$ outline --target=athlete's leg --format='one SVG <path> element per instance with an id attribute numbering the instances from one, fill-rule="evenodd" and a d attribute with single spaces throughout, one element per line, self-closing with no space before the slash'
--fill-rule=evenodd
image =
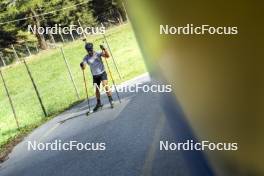
<path id="1" fill-rule="evenodd" d="M 97 101 L 99 100 L 100 102 L 100 83 L 99 85 L 97 84 L 94 85 L 96 88 L 95 92 Z"/>
<path id="2" fill-rule="evenodd" d="M 93 110 L 93 111 L 97 111 L 98 109 L 102 107 L 101 101 L 100 98 L 100 84 L 101 82 L 100 77 L 98 77 L 94 76 L 93 79 L 94 86 L 96 87 L 95 93 L 97 101 L 97 103 Z"/>
<path id="3" fill-rule="evenodd" d="M 105 90 L 109 100 L 111 107 L 112 109 L 114 106 L 113 101 L 112 94 L 111 90 L 108 84 L 108 80 L 102 80 L 102 84 Z"/>
<path id="4" fill-rule="evenodd" d="M 104 89 L 106 92 L 107 96 L 112 96 L 112 93 L 110 88 L 108 84 L 108 80 L 102 80 L 102 84 Z"/>

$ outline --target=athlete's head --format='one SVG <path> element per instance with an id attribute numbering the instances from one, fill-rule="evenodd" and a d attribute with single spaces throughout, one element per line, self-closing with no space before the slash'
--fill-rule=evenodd
<path id="1" fill-rule="evenodd" d="M 85 48 L 89 55 L 92 56 L 93 54 L 93 43 L 86 43 L 85 46 Z"/>

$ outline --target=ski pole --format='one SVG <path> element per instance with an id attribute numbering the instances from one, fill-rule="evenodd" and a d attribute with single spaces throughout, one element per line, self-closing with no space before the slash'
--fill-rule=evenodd
<path id="1" fill-rule="evenodd" d="M 111 56 L 113 60 L 114 65 L 118 74 L 120 79 L 122 79 L 121 75 L 118 68 L 116 63 L 115 60 L 114 56 L 113 55 L 110 47 L 107 40 L 105 35 L 103 34 L 106 44 L 109 50 Z"/>
<path id="2" fill-rule="evenodd" d="M 88 104 L 89 112 L 91 111 L 90 106 L 89 98 L 88 93 L 86 81 L 85 74 L 84 70 L 82 68 L 83 77 L 85 88 L 86 96 Z"/>
<path id="3" fill-rule="evenodd" d="M 116 85 L 111 72 L 107 59 L 106 57 L 105 59 L 109 73 L 110 76 L 114 86 L 118 99 L 121 104 L 121 102 L 120 97 L 116 87 Z"/>
<path id="4" fill-rule="evenodd" d="M 118 68 L 116 63 L 115 60 L 115 59 L 112 53 L 110 46 L 104 33 L 102 34 L 103 36 L 105 41 L 110 53 L 111 57 L 112 57 L 115 68 L 118 74 L 120 79 L 122 79 L 121 75 Z M 103 23 L 100 24 L 104 27 Z"/>

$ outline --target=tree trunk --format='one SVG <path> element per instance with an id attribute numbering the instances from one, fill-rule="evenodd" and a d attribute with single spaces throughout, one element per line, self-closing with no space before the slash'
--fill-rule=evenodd
<path id="1" fill-rule="evenodd" d="M 54 46 L 51 46 L 54 48 L 56 43 L 53 36 L 50 31 L 46 31 L 48 32 L 49 40 L 51 44 L 54 44 Z M 42 16 L 42 20 L 44 21 L 44 25 L 47 26 L 48 26 L 47 23 L 47 22 L 44 16 Z"/>
<path id="2" fill-rule="evenodd" d="M 36 34 L 35 34 L 37 38 L 38 42 L 38 45 L 39 43 L 41 49 L 46 50 L 48 47 L 43 34 L 39 34 L 37 31 Z M 40 20 L 38 16 L 35 16 L 38 14 L 34 11 L 35 10 L 31 8 L 30 11 L 31 11 L 31 15 L 35 17 L 31 18 L 33 19 L 33 25 L 35 25 L 37 29 L 40 27 L 41 27 L 40 22 Z"/>

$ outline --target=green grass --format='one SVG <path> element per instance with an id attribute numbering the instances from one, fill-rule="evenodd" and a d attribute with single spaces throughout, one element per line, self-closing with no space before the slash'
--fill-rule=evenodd
<path id="1" fill-rule="evenodd" d="M 79 101 L 76 96 L 63 59 L 59 49 L 49 49 L 51 50 L 41 52 L 37 55 L 33 56 L 27 61 L 43 101 L 45 107 L 50 117 L 48 119 L 69 107 L 74 103 Z M 3 74 L 14 103 L 20 126 L 24 129 L 35 127 L 44 122 L 44 116 L 30 80 L 25 68 L 23 64 L 19 64 L 3 70 Z M 146 70 L 145 65 L 137 44 L 132 30 L 130 24 L 126 24 L 121 26 L 115 27 L 107 31 L 106 35 L 114 56 L 118 65 L 119 69 L 123 76 L 123 80 L 119 79 L 116 71 L 115 71 L 112 59 L 108 60 L 114 77 L 117 83 L 130 79 L 147 71 Z M 9 102 L 5 92 L 2 82 L 0 85 L 0 148 L 13 138 L 27 130 L 18 131 L 15 122 Z M 79 65 L 86 53 L 83 41 L 74 41 L 63 46 L 65 54 L 71 68 L 79 92 L 82 100 L 85 99 L 85 94 L 82 74 Z M 94 41 L 95 49 L 99 51 L 99 45 L 102 41 L 102 36 L 94 36 L 87 39 Z M 88 79 L 89 95 L 94 95 L 92 85 L 90 72 L 87 68 L 86 73 Z"/>

